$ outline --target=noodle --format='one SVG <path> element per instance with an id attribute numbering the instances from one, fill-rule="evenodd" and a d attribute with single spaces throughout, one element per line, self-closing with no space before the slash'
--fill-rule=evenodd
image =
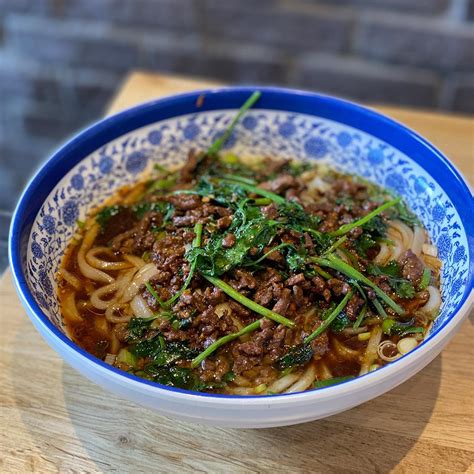
<path id="1" fill-rule="evenodd" d="M 86 277 L 92 280 L 98 281 L 104 283 L 111 283 L 115 280 L 110 276 L 106 274 L 106 273 L 91 266 L 87 263 L 85 259 L 85 255 L 91 247 L 93 243 L 96 238 L 99 231 L 99 226 L 95 223 L 91 228 L 87 230 L 84 236 L 82 243 L 77 255 L 77 262 L 82 274 Z"/>
<path id="2" fill-rule="evenodd" d="M 62 301 L 62 309 L 64 316 L 70 320 L 70 321 L 75 322 L 82 321 L 82 318 L 79 313 L 75 301 L 75 292 L 69 291 Z"/>
<path id="3" fill-rule="evenodd" d="M 136 295 L 132 300 L 130 304 L 130 307 L 135 317 L 142 318 L 149 318 L 153 316 L 153 313 L 148 306 L 145 301 L 140 295 Z"/>
<path id="4" fill-rule="evenodd" d="M 339 341 L 335 338 L 332 339 L 332 344 L 334 349 L 339 356 L 345 359 L 351 359 L 355 358 L 359 356 L 359 352 L 355 350 L 351 349 Z"/>
<path id="5" fill-rule="evenodd" d="M 377 264 L 381 264 L 383 265 L 387 263 L 390 259 L 392 255 L 392 251 L 389 247 L 384 241 L 380 246 L 380 250 L 374 260 Z"/>
<path id="6" fill-rule="evenodd" d="M 90 301 L 95 308 L 103 310 L 107 309 L 112 303 L 113 305 L 113 300 L 107 300 L 101 299 L 105 296 L 116 292 L 118 286 L 116 282 L 107 285 L 99 288 L 92 293 L 90 297 Z"/>
<path id="7" fill-rule="evenodd" d="M 416 226 L 414 230 L 413 241 L 411 247 L 412 252 L 418 257 L 421 255 L 423 245 L 425 241 L 426 237 L 425 232 L 423 228 L 419 226 Z"/>
<path id="8" fill-rule="evenodd" d="M 300 375 L 296 373 L 290 373 L 278 379 L 269 386 L 268 391 L 275 393 L 280 393 L 284 391 L 294 384 L 298 380 Z"/>
<path id="9" fill-rule="evenodd" d="M 145 265 L 146 265 L 146 263 L 143 259 L 130 254 L 126 254 L 128 255 L 124 255 L 124 259 L 130 263 L 134 266 L 140 269 L 141 268 Z"/>
<path id="10" fill-rule="evenodd" d="M 131 319 L 132 315 L 125 313 L 118 315 L 114 314 L 125 308 L 125 305 L 116 303 L 108 306 L 105 312 L 105 316 L 108 321 L 112 323 L 122 323 L 127 322 Z"/>
<path id="11" fill-rule="evenodd" d="M 398 260 L 404 251 L 404 246 L 401 234 L 396 230 L 390 226 L 387 232 L 387 234 L 390 239 L 394 244 L 390 249 L 391 253 L 389 259 Z"/>
<path id="12" fill-rule="evenodd" d="M 66 281 L 76 290 L 78 291 L 82 288 L 82 284 L 80 280 L 74 275 L 70 272 L 64 268 L 61 268 L 59 272 L 58 271 L 58 276 Z"/>
<path id="13" fill-rule="evenodd" d="M 318 365 L 318 380 L 326 380 L 332 378 L 332 373 L 324 362 L 320 362 Z"/>
<path id="14" fill-rule="evenodd" d="M 316 371 L 314 363 L 310 363 L 308 367 L 299 380 L 289 387 L 284 393 L 293 393 L 303 391 L 305 390 L 315 381 Z"/>
<path id="15" fill-rule="evenodd" d="M 405 224 L 398 220 L 396 220 L 391 223 L 392 228 L 398 231 L 402 238 L 403 246 L 404 251 L 405 251 L 411 248 L 413 243 L 414 237 L 414 232 Z"/>
<path id="16" fill-rule="evenodd" d="M 381 340 L 382 334 L 382 330 L 381 326 L 375 326 L 372 330 L 370 339 L 369 339 L 365 353 L 363 358 L 359 375 L 363 375 L 369 372 L 370 367 L 373 362 L 377 356 L 377 352 L 378 346 Z"/>
<path id="17" fill-rule="evenodd" d="M 158 270 L 152 262 L 143 266 L 136 274 L 131 283 L 127 288 L 122 296 L 121 301 L 123 303 L 130 301 L 138 292 L 140 288 L 140 286 L 147 282 L 151 279 L 158 274 Z"/>
<path id="18" fill-rule="evenodd" d="M 109 248 L 101 246 L 90 249 L 85 255 L 85 259 L 89 265 L 93 267 L 98 269 L 111 271 L 112 270 L 120 270 L 130 268 L 131 265 L 130 262 L 112 262 L 97 258 L 97 254 L 110 254 L 111 252 Z"/>

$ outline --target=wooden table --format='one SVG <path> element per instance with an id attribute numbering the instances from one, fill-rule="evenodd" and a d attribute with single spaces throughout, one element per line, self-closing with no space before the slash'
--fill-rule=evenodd
<path id="1" fill-rule="evenodd" d="M 8 270 L 0 280 L 0 469 L 4 472 L 106 471 L 135 472 L 207 471 L 220 472 L 254 472 L 261 471 L 296 472 L 336 472 L 347 471 L 370 472 L 430 472 L 439 471 L 474 472 L 474 331 L 472 315 L 442 354 L 420 373 L 398 388 L 366 404 L 330 418 L 292 427 L 257 430 L 239 430 L 204 427 L 165 418 L 113 395 L 92 384 L 69 367 L 46 345 L 30 323 L 15 294 Z M 418 131 L 439 146 L 473 182 L 473 141 L 474 123 L 471 119 L 400 109 L 378 108 Z M 176 92 L 209 86 L 209 84 L 185 79 L 136 73 L 130 76 L 110 107 L 111 113 L 141 101 Z"/>

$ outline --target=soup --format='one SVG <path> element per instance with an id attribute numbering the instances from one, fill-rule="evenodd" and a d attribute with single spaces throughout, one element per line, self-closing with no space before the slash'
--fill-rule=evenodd
<path id="1" fill-rule="evenodd" d="M 71 338 L 91 354 L 120 369 L 158 383 L 194 391 L 243 395 L 267 395 L 297 392 L 336 384 L 378 369 L 414 349 L 423 340 L 441 305 L 439 286 L 440 262 L 423 226 L 399 198 L 373 184 L 326 167 L 305 162 L 267 158 L 249 160 L 218 151 L 222 143 L 216 143 L 206 152 L 190 152 L 187 162 L 178 170 L 167 170 L 157 165 L 151 177 L 121 190 L 91 214 L 68 247 L 58 277 L 58 293 L 62 315 Z"/>

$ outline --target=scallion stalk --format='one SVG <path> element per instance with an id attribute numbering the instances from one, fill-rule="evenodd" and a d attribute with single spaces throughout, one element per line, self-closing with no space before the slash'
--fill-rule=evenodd
<path id="1" fill-rule="evenodd" d="M 272 248 L 257 260 L 250 263 L 244 266 L 252 266 L 256 265 L 267 258 L 268 256 L 274 252 L 286 247 L 291 247 L 294 245 L 287 243 L 282 243 Z"/>
<path id="2" fill-rule="evenodd" d="M 253 106 L 261 96 L 261 92 L 255 91 L 245 102 L 241 107 L 236 115 L 228 127 L 224 132 L 222 136 L 215 140 L 213 144 L 209 147 L 206 153 L 209 156 L 216 155 L 228 139 L 233 131 L 238 122 L 245 112 Z"/>
<path id="3" fill-rule="evenodd" d="M 221 289 L 222 291 L 235 300 L 253 311 L 273 321 L 291 328 L 295 326 L 295 323 L 287 318 L 264 307 L 253 301 L 241 294 L 221 279 L 207 275 L 203 273 L 202 276 L 215 286 Z"/>
<path id="4" fill-rule="evenodd" d="M 367 303 L 365 303 L 362 308 L 353 326 L 353 329 L 358 329 L 364 318 L 366 314 L 367 310 Z"/>
<path id="5" fill-rule="evenodd" d="M 304 339 L 303 343 L 308 344 L 325 331 L 328 330 L 327 329 L 334 320 L 341 312 L 345 307 L 351 297 L 352 297 L 353 293 L 352 291 L 349 291 L 337 306 L 316 330 Z"/>
<path id="6" fill-rule="evenodd" d="M 203 361 L 219 348 L 219 347 L 240 337 L 256 330 L 260 327 L 261 319 L 260 319 L 246 326 L 236 333 L 232 333 L 222 337 L 214 342 L 202 352 L 198 356 L 192 360 L 191 365 L 192 368 L 196 368 Z"/>
<path id="7" fill-rule="evenodd" d="M 192 262 L 190 266 L 190 270 L 184 283 L 180 290 L 176 293 L 168 300 L 163 304 L 167 307 L 170 307 L 184 292 L 188 287 L 194 275 L 196 269 L 197 261 L 196 257 Z M 194 228 L 195 238 L 193 241 L 192 246 L 194 248 L 200 247 L 202 238 L 203 224 L 201 223 L 196 223 Z"/>
<path id="8" fill-rule="evenodd" d="M 240 182 L 251 185 L 255 185 L 256 184 L 255 180 L 238 175 L 228 174 L 224 174 L 223 173 L 222 178 Z"/>
<path id="9" fill-rule="evenodd" d="M 341 237 L 335 242 L 325 251 L 323 255 L 326 254 L 331 253 L 335 250 L 347 240 L 347 235 L 346 237 L 345 235 Z"/>
<path id="10" fill-rule="evenodd" d="M 398 314 L 402 315 L 406 312 L 402 308 L 385 293 L 374 283 L 357 270 L 333 254 L 331 254 L 326 256 L 326 258 L 313 257 L 309 260 L 319 265 L 328 267 L 340 272 L 353 279 L 363 283 L 373 289 L 379 298 L 383 301 Z"/>
<path id="11" fill-rule="evenodd" d="M 163 301 L 158 295 L 149 282 L 146 282 L 145 285 L 148 290 L 162 308 L 166 309 L 171 307 L 174 302 L 181 296 L 188 287 L 194 275 L 196 268 L 197 263 L 197 259 L 194 259 L 191 263 L 189 271 L 185 281 L 183 285 L 179 291 L 173 295 L 169 300 Z M 200 247 L 202 238 L 203 223 L 196 223 L 194 228 L 195 238 L 193 241 L 192 246 L 193 248 Z"/>
<path id="12" fill-rule="evenodd" d="M 218 181 L 229 184 L 237 184 L 243 189 L 250 193 L 256 194 L 262 196 L 271 200 L 278 204 L 282 204 L 286 202 L 286 199 L 281 196 L 270 191 L 268 191 L 262 188 L 239 181 L 233 179 L 221 178 L 217 178 Z"/>
<path id="13" fill-rule="evenodd" d="M 363 225 L 382 212 L 391 207 L 397 204 L 401 201 L 401 198 L 398 198 L 387 202 L 377 208 L 365 216 L 351 223 L 342 225 L 338 230 L 329 233 L 330 236 L 334 237 L 341 236 L 347 233 L 353 229 L 359 227 Z"/>
<path id="14" fill-rule="evenodd" d="M 150 294 L 151 294 L 162 308 L 166 307 L 165 306 L 165 302 L 159 297 L 157 293 L 153 288 L 149 282 L 146 282 L 145 285 Z"/>

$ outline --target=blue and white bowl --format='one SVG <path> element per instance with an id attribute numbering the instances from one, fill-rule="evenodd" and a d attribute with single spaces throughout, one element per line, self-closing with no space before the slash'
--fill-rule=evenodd
<path id="1" fill-rule="evenodd" d="M 95 124 L 72 139 L 46 162 L 26 188 L 15 211 L 9 240 L 11 265 L 17 292 L 31 320 L 48 343 L 70 364 L 89 379 L 122 396 L 168 415 L 191 421 L 234 427 L 265 427 L 294 424 L 328 416 L 358 405 L 395 387 L 416 373 L 436 357 L 467 315 L 473 300 L 474 218 L 473 196 L 459 172 L 440 152 L 418 135 L 390 119 L 352 103 L 329 97 L 305 92 L 261 87 L 262 96 L 257 105 L 247 113 L 225 146 L 237 154 L 308 159 L 327 163 L 340 170 L 356 174 L 393 190 L 402 196 L 423 222 L 437 246 L 442 263 L 442 305 L 440 314 L 426 340 L 413 351 L 386 367 L 340 385 L 302 393 L 262 397 L 201 394 L 172 388 L 144 380 L 114 368 L 90 355 L 71 341 L 65 332 L 57 301 L 55 276 L 68 243 L 77 230 L 77 221 L 85 219 L 89 211 L 125 184 L 134 182 L 147 174 L 156 161 L 165 166 L 184 162 L 190 148 L 205 149 L 226 126 L 253 90 L 249 88 L 227 88 L 179 95 L 147 103 L 125 111 Z"/>

